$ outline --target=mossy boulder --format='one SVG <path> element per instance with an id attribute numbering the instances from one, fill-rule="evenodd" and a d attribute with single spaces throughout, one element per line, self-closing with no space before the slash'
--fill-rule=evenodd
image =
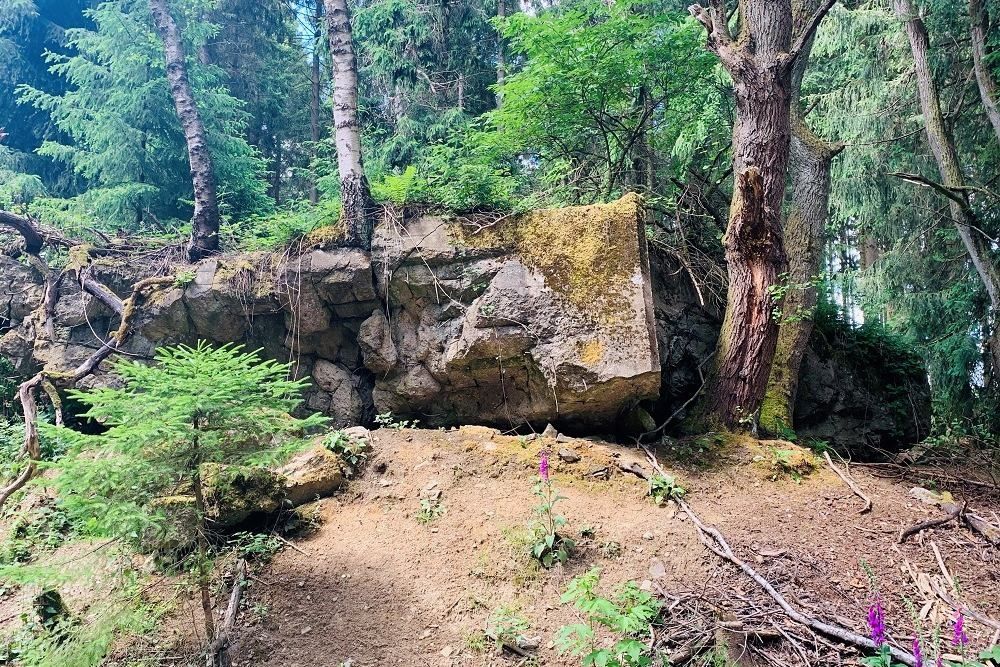
<path id="1" fill-rule="evenodd" d="M 260 467 L 216 464 L 202 464 L 201 473 L 204 489 L 207 519 L 216 527 L 232 527 L 246 522 L 255 517 L 263 517 L 273 514 L 280 508 L 285 497 L 284 477 L 275 471 Z"/>
<path id="2" fill-rule="evenodd" d="M 344 477 L 341 459 L 321 444 L 317 443 L 295 455 L 276 472 L 282 477 L 284 497 L 293 505 L 297 506 L 314 500 L 319 497 L 325 497 L 331 495 L 343 485 Z"/>

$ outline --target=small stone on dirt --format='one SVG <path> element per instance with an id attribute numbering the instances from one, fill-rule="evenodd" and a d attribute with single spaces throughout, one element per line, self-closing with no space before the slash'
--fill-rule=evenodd
<path id="1" fill-rule="evenodd" d="M 450 645 L 448 645 L 443 648 L 440 653 L 443 657 L 449 657 L 453 654 L 454 650 Z"/>
<path id="2" fill-rule="evenodd" d="M 558 437 L 559 434 L 556 428 L 549 422 L 546 427 L 541 434 L 543 438 L 550 438 L 554 439 Z"/>
<path id="3" fill-rule="evenodd" d="M 572 442 L 575 439 L 571 437 L 564 434 L 558 433 L 555 438 L 557 442 L 564 443 Z"/>
<path id="4" fill-rule="evenodd" d="M 564 448 L 558 451 L 558 455 L 561 460 L 567 463 L 575 463 L 580 461 L 581 457 L 574 451 L 570 449 Z"/>
<path id="5" fill-rule="evenodd" d="M 656 578 L 661 578 L 665 576 L 666 572 L 664 564 L 658 558 L 654 558 L 651 562 L 649 569 L 649 573 L 651 577 Z"/>
<path id="6" fill-rule="evenodd" d="M 642 539 L 649 541 L 653 540 L 655 536 L 652 532 L 646 532 L 643 534 Z"/>
<path id="7" fill-rule="evenodd" d="M 517 636 L 516 643 L 517 647 L 523 650 L 537 650 L 541 643 L 541 637 L 531 637 Z"/>

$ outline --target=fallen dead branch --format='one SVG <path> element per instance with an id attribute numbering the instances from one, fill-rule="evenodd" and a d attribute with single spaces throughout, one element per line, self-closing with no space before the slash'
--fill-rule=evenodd
<path id="1" fill-rule="evenodd" d="M 238 614 L 243 593 L 247 579 L 247 564 L 245 560 L 239 558 L 235 568 L 233 585 L 229 599 L 229 603 L 221 624 L 207 651 L 206 660 L 207 667 L 229 667 L 231 663 L 228 654 L 230 639 Z"/>
<path id="2" fill-rule="evenodd" d="M 963 512 L 966 506 L 965 503 L 959 505 L 955 504 L 949 513 L 945 516 L 927 520 L 920 522 L 901 531 L 898 539 L 898 543 L 903 543 L 907 538 L 924 530 L 944 525 L 958 518 Z"/>
<path id="3" fill-rule="evenodd" d="M 833 462 L 828 452 L 824 452 L 824 456 L 831 469 L 846 483 L 853 493 L 863 500 L 865 505 L 859 512 L 863 514 L 871 511 L 873 505 L 871 500 L 868 496 L 864 494 L 855 482 L 850 476 L 848 470 L 842 471 Z"/>
<path id="4" fill-rule="evenodd" d="M 931 541 L 930 545 L 941 573 L 940 577 L 918 570 L 909 559 L 903 558 L 903 571 L 908 573 L 916 588 L 924 597 L 927 604 L 933 603 L 935 597 L 952 611 L 947 612 L 949 617 L 955 612 L 960 611 L 969 619 L 1000 633 L 1000 622 L 986 614 L 977 610 L 969 604 L 956 599 L 956 585 L 935 542 Z"/>
<path id="5" fill-rule="evenodd" d="M 713 553 L 737 566 L 770 596 L 792 620 L 821 634 L 870 651 L 877 651 L 878 647 L 871 638 L 865 637 L 845 628 L 812 618 L 797 610 L 762 576 L 738 557 L 734 553 L 722 534 L 716 528 L 704 524 L 685 501 L 679 500 L 680 505 L 698 529 L 700 539 Z M 890 646 L 891 655 L 896 660 L 911 667 L 916 667 L 916 660 L 912 654 L 896 647 Z"/>
<path id="6" fill-rule="evenodd" d="M 20 384 L 18 390 L 25 426 L 24 438 L 20 454 L 27 462 L 19 474 L 0 490 L 0 508 L 15 493 L 26 485 L 35 474 L 40 454 L 37 421 L 37 392 L 39 388 L 46 392 L 56 409 L 57 422 L 63 421 L 57 388 L 69 388 L 95 371 L 108 356 L 121 348 L 131 334 L 131 326 L 144 293 L 149 288 L 174 283 L 174 277 L 154 277 L 141 280 L 135 284 L 129 297 L 123 301 L 107 287 L 90 276 L 86 266 L 78 266 L 77 270 L 81 287 L 120 317 L 119 329 L 88 358 L 69 374 L 55 374 L 43 370 Z M 38 254 L 45 245 L 72 247 L 81 245 L 60 235 L 44 231 L 28 219 L 0 210 L 0 226 L 7 226 L 22 235 L 29 262 L 45 277 L 45 290 L 42 303 L 36 315 L 39 323 L 52 339 L 51 313 L 55 305 L 58 283 L 63 274 L 56 276 Z"/>
<path id="7" fill-rule="evenodd" d="M 678 503 L 695 525 L 698 531 L 699 538 L 706 547 L 721 558 L 733 564 L 749 577 L 775 601 L 788 617 L 794 621 L 820 634 L 872 652 L 878 651 L 878 647 L 872 639 L 858 634 L 846 628 L 819 620 L 803 613 L 796 609 L 775 589 L 771 583 L 736 555 L 720 531 L 713 527 L 705 524 L 683 499 L 678 499 Z M 917 667 L 917 662 L 913 654 L 894 646 L 889 646 L 893 659 L 911 667 Z M 665 474 L 652 452 L 647 447 L 642 446 L 653 468 L 661 474 Z"/>

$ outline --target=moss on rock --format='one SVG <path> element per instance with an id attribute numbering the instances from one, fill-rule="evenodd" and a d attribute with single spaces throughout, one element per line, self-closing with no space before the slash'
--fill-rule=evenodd
<path id="1" fill-rule="evenodd" d="M 616 201 L 605 204 L 537 210 L 503 219 L 494 224 L 473 229 L 459 221 L 451 224 L 450 232 L 457 243 L 474 248 L 501 247 L 515 252 L 525 264 L 543 275 L 547 286 L 564 297 L 582 312 L 605 324 L 614 324 L 622 315 L 622 302 L 641 268 L 640 246 L 634 240 L 641 237 L 643 213 L 641 196 L 631 193 Z"/>

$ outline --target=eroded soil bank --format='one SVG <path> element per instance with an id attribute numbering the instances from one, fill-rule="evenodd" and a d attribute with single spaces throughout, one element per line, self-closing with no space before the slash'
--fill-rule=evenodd
<path id="1" fill-rule="evenodd" d="M 581 620 L 572 607 L 559 602 L 570 578 L 600 566 L 604 591 L 630 579 L 665 597 L 680 625 L 654 629 L 656 645 L 671 649 L 671 635 L 710 633 L 730 643 L 730 659 L 743 664 L 768 664 L 761 651 L 786 664 L 804 664 L 803 649 L 812 664 L 856 663 L 858 654 L 832 643 L 814 643 L 808 632 L 789 622 L 749 579 L 702 546 L 690 520 L 672 504 L 658 508 L 648 499 L 646 482 L 620 470 L 620 463 L 636 462 L 650 469 L 641 451 L 590 440 L 525 440 L 476 426 L 444 431 L 382 429 L 376 432 L 374 451 L 365 473 L 336 497 L 318 503 L 319 528 L 276 556 L 251 582 L 233 653 L 236 666 L 303 667 L 402 665 L 575 665 L 580 660 L 559 654 L 553 644 L 560 627 Z M 925 629 L 950 621 L 954 611 L 931 592 L 928 581 L 942 581 L 932 542 L 960 588 L 963 603 L 995 618 L 1000 604 L 1000 572 L 996 550 L 955 522 L 897 545 L 899 530 L 942 512 L 909 496 L 912 483 L 883 479 L 855 465 L 850 472 L 875 504 L 870 514 L 859 514 L 862 503 L 818 457 L 815 471 L 798 474 L 779 462 L 810 457 L 790 443 L 734 438 L 718 444 L 706 439 L 684 448 L 682 459 L 664 458 L 664 465 L 688 491 L 686 499 L 703 520 L 718 527 L 737 551 L 801 610 L 864 633 L 871 588 L 861 562 L 870 566 L 885 602 L 891 635 L 908 647 L 915 623 L 903 598 L 910 600 Z M 524 553 L 525 529 L 538 502 L 532 493 L 540 448 L 552 448 L 555 482 L 566 498 L 558 505 L 579 548 L 566 566 L 542 571 Z M 507 613 L 525 622 L 524 636 L 539 647 L 525 656 L 497 654 L 482 633 Z M 425 523 L 418 520 L 422 498 L 439 493 L 443 514 Z M 985 646 L 994 630 L 972 620 L 966 622 L 975 647 Z M 996 499 L 969 498 L 981 515 L 1000 510 Z M 178 609 L 175 630 L 195 622 L 187 611 Z M 571 464 L 558 459 L 560 449 L 580 458 Z M 746 630 L 761 633 L 762 643 L 747 638 Z M 795 641 L 776 635 L 775 624 Z"/>

